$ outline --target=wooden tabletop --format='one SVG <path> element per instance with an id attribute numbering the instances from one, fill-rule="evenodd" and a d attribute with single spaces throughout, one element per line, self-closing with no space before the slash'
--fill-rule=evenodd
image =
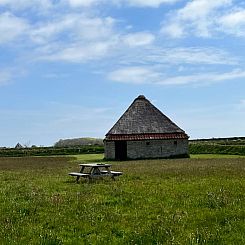
<path id="1" fill-rule="evenodd" d="M 97 163 L 87 163 L 85 164 L 78 164 L 82 167 L 110 167 L 111 165 L 111 164 Z"/>

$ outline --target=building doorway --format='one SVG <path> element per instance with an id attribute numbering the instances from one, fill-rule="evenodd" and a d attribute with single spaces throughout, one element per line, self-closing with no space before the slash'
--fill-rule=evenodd
<path id="1" fill-rule="evenodd" d="M 115 159 L 118 160 L 126 160 L 127 158 L 127 141 L 115 141 Z"/>

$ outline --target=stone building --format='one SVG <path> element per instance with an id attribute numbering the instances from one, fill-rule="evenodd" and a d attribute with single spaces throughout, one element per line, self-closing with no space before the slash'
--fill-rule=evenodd
<path id="1" fill-rule="evenodd" d="M 104 140 L 105 148 L 105 158 L 118 160 L 135 159 L 157 158 L 180 157 L 188 157 L 188 135 L 152 104 L 142 94 L 133 101 L 133 102 L 123 115 L 119 119 L 106 135 Z"/>

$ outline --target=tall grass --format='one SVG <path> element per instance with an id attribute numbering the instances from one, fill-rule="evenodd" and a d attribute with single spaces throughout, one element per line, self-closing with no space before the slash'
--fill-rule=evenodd
<path id="1" fill-rule="evenodd" d="M 245 169 L 245 158 L 221 159 L 198 159 L 150 160 L 119 162 L 113 162 L 113 169 L 123 171 L 124 175 L 113 181 L 109 179 L 100 180 L 89 183 L 83 179 L 78 185 L 73 178 L 67 175 L 70 171 L 78 170 L 77 159 L 65 157 L 35 157 L 30 158 L 0 158 L 0 244 L 245 244 L 245 213 L 244 209 Z M 80 155 L 79 161 L 98 161 L 102 159 L 102 155 Z"/>

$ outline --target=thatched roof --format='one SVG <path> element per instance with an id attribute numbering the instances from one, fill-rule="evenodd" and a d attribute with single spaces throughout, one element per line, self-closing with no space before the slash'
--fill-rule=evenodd
<path id="1" fill-rule="evenodd" d="M 142 95 L 138 96 L 130 106 L 106 135 L 106 139 L 111 140 L 135 140 L 146 139 L 169 138 L 188 138 L 184 131 L 180 128 L 159 110 L 148 100 Z"/>

